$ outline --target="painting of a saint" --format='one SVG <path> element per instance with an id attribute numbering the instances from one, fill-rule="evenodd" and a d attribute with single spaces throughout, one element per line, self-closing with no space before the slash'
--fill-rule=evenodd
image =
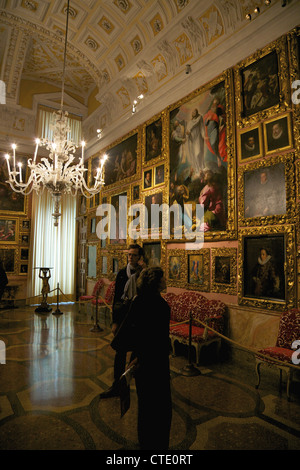
<path id="1" fill-rule="evenodd" d="M 204 207 L 204 218 L 201 222 L 201 229 L 205 232 L 226 229 L 227 211 L 227 157 L 226 134 L 226 110 L 225 83 L 221 81 L 218 85 L 198 95 L 170 112 L 170 205 L 178 203 L 184 212 L 184 204 L 201 203 Z M 185 217 L 184 223 L 188 227 L 192 227 L 192 220 Z"/>

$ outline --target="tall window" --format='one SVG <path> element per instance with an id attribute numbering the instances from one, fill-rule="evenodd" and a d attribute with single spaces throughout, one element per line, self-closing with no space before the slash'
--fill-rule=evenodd
<path id="1" fill-rule="evenodd" d="M 69 195 L 62 196 L 61 211 L 61 216 L 58 227 L 54 227 L 54 221 L 52 216 L 53 210 L 53 200 L 51 195 L 45 190 L 40 196 L 33 192 L 32 209 L 32 242 L 30 250 L 28 294 L 28 298 L 31 298 L 31 303 L 39 303 L 41 299 L 32 299 L 35 297 L 41 295 L 42 282 L 39 278 L 39 269 L 33 268 L 46 267 L 51 268 L 51 276 L 49 283 L 51 291 L 57 288 L 57 283 L 59 283 L 59 287 L 69 300 L 75 300 L 76 294 L 76 198 Z M 49 301 L 56 301 L 56 290 L 48 295 Z M 60 294 L 60 301 L 65 301 L 68 299 Z"/>
<path id="2" fill-rule="evenodd" d="M 53 119 L 53 112 L 56 110 L 49 107 L 39 106 L 38 110 L 37 129 L 37 135 L 40 139 L 45 138 L 51 140 L 52 136 L 52 132 L 50 129 L 50 125 Z M 76 144 L 76 145 L 80 145 L 82 139 L 81 134 L 81 117 L 71 114 L 69 114 L 68 119 L 68 124 L 70 128 L 70 135 L 67 136 L 68 140 L 70 140 Z"/>

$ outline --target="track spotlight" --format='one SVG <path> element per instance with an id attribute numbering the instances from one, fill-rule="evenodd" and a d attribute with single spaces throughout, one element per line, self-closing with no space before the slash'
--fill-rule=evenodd
<path id="1" fill-rule="evenodd" d="M 251 21 L 251 14 L 249 13 L 247 14 L 246 14 L 245 18 L 250 21 Z"/>
<path id="2" fill-rule="evenodd" d="M 271 4 L 271 0 L 265 0 L 265 3 L 267 6 Z"/>
<path id="3" fill-rule="evenodd" d="M 260 13 L 260 9 L 257 5 L 257 7 L 255 7 L 254 12 L 255 13 L 257 14 Z"/>

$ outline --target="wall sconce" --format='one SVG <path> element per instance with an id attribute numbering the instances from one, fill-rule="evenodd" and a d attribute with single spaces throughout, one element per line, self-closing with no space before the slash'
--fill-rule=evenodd
<path id="1" fill-rule="evenodd" d="M 97 138 L 100 140 L 101 139 L 102 129 L 97 129 Z"/>

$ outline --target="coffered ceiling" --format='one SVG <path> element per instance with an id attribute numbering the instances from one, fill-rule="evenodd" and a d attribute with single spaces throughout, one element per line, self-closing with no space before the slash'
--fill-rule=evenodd
<path id="1" fill-rule="evenodd" d="M 274 0 L 267 6 L 263 0 L 70 0 L 70 8 L 66 76 L 66 90 L 78 104 L 78 112 L 85 118 L 97 110 L 97 122 L 108 123 L 131 108 L 133 99 L 142 93 L 148 98 L 158 92 L 162 97 L 173 79 L 184 73 L 187 64 L 191 65 L 193 70 L 199 69 L 201 61 L 208 62 L 208 54 L 214 57 L 218 48 L 222 51 L 225 42 L 229 45 L 238 41 L 237 37 L 250 26 L 244 16 L 253 11 L 257 5 L 261 9 L 256 23 L 261 26 L 270 21 L 270 11 L 281 5 L 279 0 Z M 62 67 L 65 33 L 67 0 L 0 0 L 0 79 L 6 83 L 7 104 L 18 105 L 23 84 L 33 83 L 37 93 L 53 95 L 53 101 L 58 101 L 58 93 L 61 87 Z"/>

